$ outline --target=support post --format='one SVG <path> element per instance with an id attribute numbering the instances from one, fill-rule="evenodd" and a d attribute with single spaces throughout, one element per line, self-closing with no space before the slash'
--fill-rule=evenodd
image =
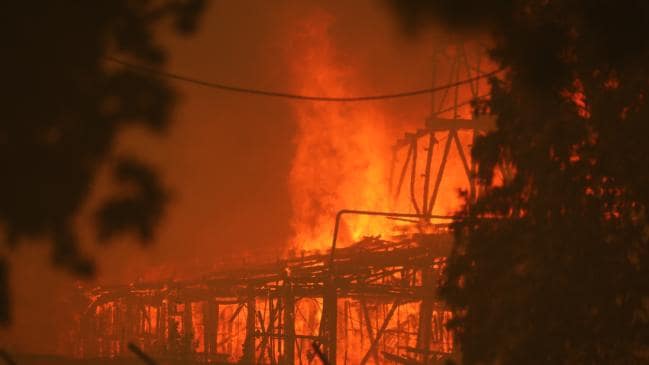
<path id="1" fill-rule="evenodd" d="M 191 301 L 185 301 L 183 307 L 182 323 L 183 337 L 183 355 L 187 356 L 194 352 L 193 343 L 194 338 L 193 319 Z"/>
<path id="2" fill-rule="evenodd" d="M 413 151 L 411 146 L 410 146 L 407 153 L 406 158 L 402 166 L 401 171 L 399 175 L 399 179 L 395 190 L 390 190 L 392 194 L 393 203 L 396 203 L 399 197 L 402 186 L 404 181 Z"/>
<path id="3" fill-rule="evenodd" d="M 158 325 L 157 330 L 157 335 L 158 351 L 162 352 L 162 353 L 166 352 L 167 346 L 167 334 L 166 336 L 167 328 L 167 312 L 168 314 L 167 306 L 168 300 L 161 299 L 158 307 L 157 322 Z"/>
<path id="4" fill-rule="evenodd" d="M 416 345 L 417 349 L 421 350 L 422 364 L 426 365 L 428 364 L 432 327 L 431 327 L 433 307 L 433 302 L 432 297 L 434 289 L 433 284 L 433 268 L 424 268 L 422 271 L 422 286 L 424 289 L 425 294 L 420 305 L 418 333 Z"/>
<path id="5" fill-rule="evenodd" d="M 204 351 L 206 358 L 210 359 L 212 355 L 216 353 L 216 338 L 218 330 L 218 304 L 215 303 L 214 299 L 208 299 L 205 304 L 203 312 L 204 322 Z"/>
<path id="6" fill-rule="evenodd" d="M 373 328 L 371 322 L 368 308 L 364 297 L 361 296 L 360 300 L 361 314 L 361 322 L 363 318 L 366 325 L 366 328 L 370 342 L 370 351 L 374 359 L 376 364 L 379 364 L 379 357 L 377 349 L 371 346 L 375 339 Z M 362 332 L 362 327 L 361 330 Z"/>
<path id="7" fill-rule="evenodd" d="M 334 280 L 330 279 L 329 283 L 325 284 L 325 293 L 323 299 L 323 306 L 322 321 L 324 321 L 324 338 L 327 340 L 325 344 L 326 348 L 325 353 L 329 361 L 329 365 L 336 365 L 337 343 L 337 293 L 336 288 L 334 285 Z"/>
<path id="8" fill-rule="evenodd" d="M 433 190 L 428 207 L 428 212 L 424 212 L 425 214 L 430 215 L 432 214 L 440 187 L 445 168 L 448 158 L 450 150 L 451 145 L 453 140 L 452 135 L 450 130 L 448 133 L 446 142 L 442 157 L 436 178 Z"/>
<path id="9" fill-rule="evenodd" d="M 255 360 L 255 318 L 256 308 L 255 301 L 254 288 L 250 287 L 249 290 L 249 295 L 247 303 L 246 333 L 243 352 L 243 364 L 254 364 Z"/>
<path id="10" fill-rule="evenodd" d="M 410 194 L 411 202 L 417 214 L 422 214 L 418 205 L 416 197 L 416 191 L 415 193 L 416 188 L 417 164 L 417 154 L 418 150 L 417 139 L 416 137 L 412 139 L 412 143 L 411 147 L 412 151 L 412 162 L 411 166 L 410 187 Z M 424 211 L 423 214 L 427 214 Z"/>
<path id="11" fill-rule="evenodd" d="M 295 358 L 295 300 L 292 285 L 290 278 L 287 274 L 284 280 L 284 354 L 283 358 L 284 364 L 293 365 Z"/>
<path id="12" fill-rule="evenodd" d="M 429 133 L 429 138 L 427 150 L 425 167 L 424 174 L 423 198 L 422 200 L 423 204 L 422 211 L 425 215 L 429 213 L 428 205 L 429 201 L 429 190 L 431 174 L 431 167 L 433 152 L 434 147 L 437 142 L 435 136 L 435 132 L 431 130 Z"/>
<path id="13" fill-rule="evenodd" d="M 178 324 L 175 319 L 177 303 L 176 302 L 176 298 L 170 297 L 167 302 L 167 320 L 168 336 L 167 340 L 168 345 L 168 349 L 171 353 L 177 351 L 177 346 L 176 346 L 179 334 L 178 331 Z"/>

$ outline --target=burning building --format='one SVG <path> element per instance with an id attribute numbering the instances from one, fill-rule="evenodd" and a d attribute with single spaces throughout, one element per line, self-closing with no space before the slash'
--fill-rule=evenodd
<path id="1" fill-rule="evenodd" d="M 86 358 L 113 358 L 131 355 L 127 344 L 133 344 L 153 358 L 212 363 L 309 364 L 325 360 L 332 364 L 358 364 L 392 362 L 406 364 L 434 364 L 458 355 L 451 336 L 444 324 L 453 316 L 434 295 L 452 243 L 451 213 L 460 203 L 456 189 L 465 188 L 469 200 L 479 194 L 472 180 L 473 165 L 468 152 L 475 134 L 490 127 L 488 118 L 472 118 L 469 102 L 481 97 L 484 81 L 479 53 L 457 41 L 438 46 L 435 85 L 448 85 L 433 93 L 431 112 L 423 127 L 408 132 L 394 143 L 380 114 L 371 107 L 350 110 L 343 104 L 312 103 L 295 106 L 299 122 L 296 155 L 289 180 L 294 208 L 294 237 L 284 257 L 262 258 L 240 263 L 224 262 L 219 270 L 191 280 L 147 282 L 88 290 L 89 305 L 81 316 L 77 355 Z M 304 81 L 328 93 L 347 94 L 344 81 L 350 78 L 347 69 L 329 67 L 332 49 L 322 37 L 313 47 L 309 67 L 294 67 L 310 74 Z M 318 24 L 308 31 L 319 34 Z"/>

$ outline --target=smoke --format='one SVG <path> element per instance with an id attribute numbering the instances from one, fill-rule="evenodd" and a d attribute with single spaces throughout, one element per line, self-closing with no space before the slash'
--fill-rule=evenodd
<path id="1" fill-rule="evenodd" d="M 166 186 L 171 189 L 171 202 L 152 246 L 143 248 L 135 244 L 132 237 L 119 237 L 109 246 L 97 247 L 91 227 L 93 202 L 112 188 L 108 175 L 98 179 L 94 193 L 78 222 L 88 250 L 96 256 L 99 272 L 94 281 L 79 283 L 75 278 L 50 268 L 46 251 L 39 246 L 28 246 L 11 254 L 14 301 L 14 325 L 0 334 L 0 342 L 14 352 L 69 353 L 73 350 L 68 341 L 75 327 L 77 286 L 114 284 L 145 280 L 197 277 L 213 269 L 242 261 L 276 257 L 291 249 L 322 249 L 329 242 L 335 211 L 342 208 L 386 209 L 387 147 L 404 132 L 421 127 L 429 111 L 428 96 L 405 99 L 344 105 L 299 102 L 227 93 L 187 84 L 175 83 L 181 98 L 168 134 L 160 139 L 142 129 L 125 130 L 114 154 L 130 152 L 157 166 Z M 405 36 L 388 8 L 375 1 L 296 1 L 270 2 L 261 0 L 244 2 L 211 2 L 197 35 L 187 41 L 161 34 L 169 49 L 168 70 L 197 78 L 272 90 L 319 95 L 355 95 L 406 90 L 430 86 L 432 47 L 439 30 L 424 32 L 412 40 Z M 346 228 L 349 240 L 372 231 L 374 221 L 356 222 Z"/>

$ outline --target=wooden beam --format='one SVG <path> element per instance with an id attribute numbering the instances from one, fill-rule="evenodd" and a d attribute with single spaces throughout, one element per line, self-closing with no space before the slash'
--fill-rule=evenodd
<path id="1" fill-rule="evenodd" d="M 392 305 L 386 317 L 383 322 L 381 327 L 377 333 L 375 338 L 372 342 L 370 348 L 366 353 L 360 363 L 360 365 L 365 365 L 372 351 L 374 351 L 387 327 L 397 308 L 400 302 L 397 300 Z"/>
<path id="2" fill-rule="evenodd" d="M 359 301 L 363 317 L 365 318 L 365 323 L 371 345 L 374 341 L 375 337 L 374 338 L 373 328 L 370 320 L 369 311 L 366 304 L 365 298 L 362 295 Z M 372 352 L 372 355 L 374 359 L 376 364 L 379 364 L 379 357 L 378 352 L 375 347 Z"/>
<path id="3" fill-rule="evenodd" d="M 428 130 L 437 131 L 459 130 L 462 129 L 466 130 L 491 131 L 496 128 L 495 117 L 490 115 L 481 115 L 474 119 L 451 119 L 434 117 L 426 119 L 426 126 Z"/>

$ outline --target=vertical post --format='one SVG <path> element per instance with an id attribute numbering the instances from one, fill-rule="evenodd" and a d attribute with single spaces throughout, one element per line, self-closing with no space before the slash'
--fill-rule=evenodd
<path id="1" fill-rule="evenodd" d="M 365 299 L 362 295 L 359 301 L 360 309 L 361 307 L 361 312 L 360 316 L 361 320 L 365 319 L 366 327 L 368 334 L 371 349 L 371 353 L 374 359 L 376 364 L 379 364 L 379 356 L 376 347 L 372 348 L 371 344 L 375 341 L 375 338 L 372 325 L 371 320 L 368 309 L 366 303 Z"/>
<path id="2" fill-rule="evenodd" d="M 215 303 L 214 299 L 208 299 L 205 304 L 203 311 L 204 323 L 204 351 L 206 358 L 210 358 L 216 351 L 216 339 L 218 328 L 218 304 Z"/>
<path id="3" fill-rule="evenodd" d="M 424 294 L 421 305 L 420 303 L 418 333 L 416 346 L 420 351 L 421 349 L 422 364 L 427 365 L 430 357 L 429 355 L 432 329 L 431 325 L 433 309 L 433 300 L 432 300 L 434 288 L 433 287 L 433 269 L 429 267 L 422 268 L 422 286 L 424 289 Z"/>
<path id="4" fill-rule="evenodd" d="M 295 300 L 292 286 L 289 275 L 287 274 L 284 280 L 284 357 L 283 355 L 284 364 L 293 365 L 295 358 Z"/>
<path id="5" fill-rule="evenodd" d="M 122 356 L 126 351 L 126 345 L 127 341 L 126 336 L 126 329 L 129 323 L 127 315 L 127 305 L 124 298 L 116 303 L 116 312 L 117 318 L 115 321 L 115 325 L 117 328 L 118 349 L 117 354 Z"/>
<path id="6" fill-rule="evenodd" d="M 425 214 L 430 215 L 432 214 L 436 201 L 439 191 L 441 185 L 441 181 L 443 177 L 450 150 L 451 145 L 453 140 L 452 135 L 452 131 L 449 131 L 448 133 L 446 142 L 439 168 L 437 173 L 436 180 L 434 185 L 433 190 L 428 207 L 428 212 L 424 212 Z"/>
<path id="7" fill-rule="evenodd" d="M 393 203 L 396 204 L 400 194 L 401 188 L 403 184 L 406 174 L 410 161 L 413 151 L 412 152 L 412 147 L 410 146 L 407 153 L 406 158 L 402 166 L 402 168 L 400 173 L 398 182 L 396 188 L 393 193 L 391 189 Z"/>
<path id="8" fill-rule="evenodd" d="M 163 299 L 160 302 L 158 307 L 157 322 L 157 332 L 158 330 L 157 336 L 158 348 L 157 350 L 164 353 L 167 347 L 166 344 L 167 339 L 165 333 L 167 329 L 167 309 L 166 305 L 167 301 Z"/>
<path id="9" fill-rule="evenodd" d="M 379 343 L 383 338 L 383 335 L 389 324 L 395 312 L 399 305 L 399 300 L 397 299 L 392 305 L 385 317 L 382 324 L 378 330 L 375 338 L 371 342 L 370 348 L 365 354 L 360 363 L 360 365 L 365 365 L 368 360 L 370 355 L 376 350 Z M 379 362 L 378 357 L 375 361 L 378 365 Z"/>
<path id="10" fill-rule="evenodd" d="M 474 204 L 477 196 L 476 185 L 477 164 L 472 158 L 471 163 L 471 176 L 470 180 L 469 203 L 469 207 Z M 476 139 L 476 131 L 472 129 L 472 141 L 471 148 L 475 147 Z"/>
<path id="11" fill-rule="evenodd" d="M 183 351 L 186 356 L 192 353 L 194 349 L 193 346 L 194 335 L 193 326 L 193 319 L 191 301 L 185 301 L 182 319 L 183 323 L 182 325 L 183 329 Z"/>
<path id="12" fill-rule="evenodd" d="M 428 214 L 429 210 L 428 208 L 429 194 L 429 190 L 431 174 L 431 165 L 433 153 L 433 149 L 437 141 L 435 137 L 435 133 L 431 130 L 429 133 L 429 138 L 425 166 L 424 175 L 423 198 L 422 202 L 423 202 L 422 212 L 424 212 L 424 214 Z"/>
<path id="13" fill-rule="evenodd" d="M 86 358 L 94 357 L 97 355 L 95 346 L 97 342 L 97 333 L 95 332 L 96 314 L 96 307 L 92 306 L 89 310 L 83 313 L 80 322 L 80 337 L 81 341 L 79 350 L 81 355 Z"/>
<path id="14" fill-rule="evenodd" d="M 348 358 L 348 354 L 349 340 L 351 336 L 349 334 L 349 321 L 351 320 L 350 315 L 350 303 L 347 299 L 344 303 L 344 318 L 343 325 L 344 325 L 343 329 L 345 345 L 344 346 L 344 355 L 343 359 L 344 359 L 343 365 L 347 365 Z"/>
<path id="15" fill-rule="evenodd" d="M 336 365 L 337 343 L 337 293 L 333 278 L 333 276 L 325 286 L 325 291 L 323 299 L 323 308 L 322 321 L 324 321 L 324 327 L 325 333 L 324 333 L 326 349 L 325 353 L 330 365 Z"/>
<path id="16" fill-rule="evenodd" d="M 246 335 L 244 344 L 243 359 L 243 363 L 248 364 L 254 364 L 255 360 L 255 316 L 256 312 L 255 297 L 254 287 L 249 287 L 249 295 L 247 305 L 246 331 Z"/>
<path id="17" fill-rule="evenodd" d="M 410 182 L 410 192 L 411 202 L 417 214 L 421 214 L 421 212 L 417 202 L 415 188 L 416 190 L 417 164 L 417 155 L 418 151 L 417 138 L 415 135 L 412 140 L 412 146 L 411 144 L 412 152 L 412 160 Z"/>
<path id="18" fill-rule="evenodd" d="M 179 338 L 178 324 L 175 319 L 177 312 L 177 299 L 174 297 L 169 297 L 167 301 L 167 330 L 168 334 L 167 341 L 168 346 L 167 347 L 169 352 L 177 353 L 178 349 L 178 336 Z"/>

